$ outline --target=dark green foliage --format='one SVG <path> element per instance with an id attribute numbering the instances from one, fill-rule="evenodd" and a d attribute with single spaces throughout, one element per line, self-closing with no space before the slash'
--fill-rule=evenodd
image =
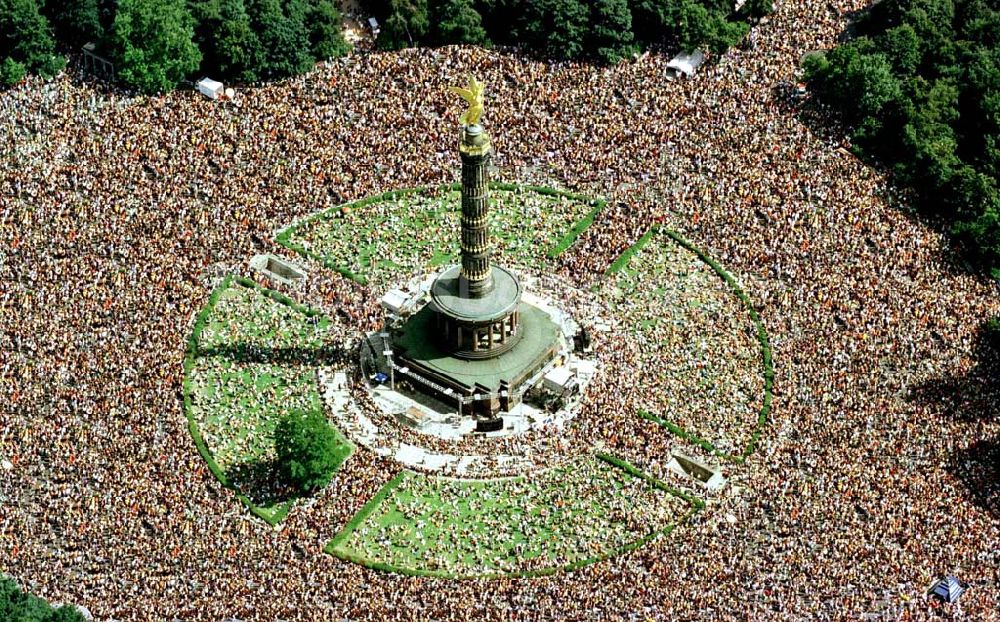
<path id="1" fill-rule="evenodd" d="M 592 60 L 603 63 L 614 63 L 635 53 L 644 47 L 666 45 L 674 48 L 703 49 L 720 54 L 746 34 L 748 26 L 744 20 L 761 16 L 773 11 L 772 0 L 751 0 L 738 14 L 734 14 L 732 0 L 374 0 L 367 4 L 382 25 L 378 43 L 381 49 L 395 49 L 424 44 L 435 45 L 464 44 L 517 46 L 552 60 Z"/>
<path id="2" fill-rule="evenodd" d="M 196 23 L 195 41 L 203 55 L 199 73 L 226 81 L 253 82 L 261 79 L 280 78 L 308 71 L 315 61 L 345 54 L 349 48 L 341 33 L 341 16 L 331 0 L 188 0 Z"/>
<path id="3" fill-rule="evenodd" d="M 256 73 L 262 78 L 278 78 L 299 74 L 309 69 L 313 63 L 308 30 L 304 24 L 305 8 L 300 0 L 291 0 L 285 3 L 278 0 L 247 0 L 246 5 L 253 29 L 258 35 L 264 55 Z"/>
<path id="4" fill-rule="evenodd" d="M 216 51 L 213 46 L 215 34 L 221 26 L 220 0 L 186 0 L 188 9 L 194 21 L 194 35 L 193 39 L 197 47 L 202 53 L 202 61 L 201 65 L 202 71 L 217 64 Z"/>
<path id="5" fill-rule="evenodd" d="M 676 30 L 671 7 L 677 3 L 661 0 L 630 0 L 630 6 L 633 24 L 633 33 L 636 40 L 646 44 L 658 43 L 667 38 L 673 37 Z"/>
<path id="6" fill-rule="evenodd" d="M 465 44 L 485 46 L 490 46 L 490 40 L 483 26 L 481 15 L 476 9 L 472 0 L 441 0 L 434 6 L 434 14 L 432 34 L 432 42 L 438 45 L 457 44 Z"/>
<path id="7" fill-rule="evenodd" d="M 58 72 L 65 63 L 65 59 L 55 53 L 55 43 L 48 20 L 39 12 L 39 3 L 34 0 L 0 0 L 0 71 L 0 78 L 6 86 L 18 82 L 26 73 L 36 73 L 43 76 L 51 76 Z"/>
<path id="8" fill-rule="evenodd" d="M 590 40 L 587 47 L 595 58 L 603 63 L 612 64 L 636 51 L 632 29 L 632 16 L 627 0 L 597 0 L 593 4 L 592 10 Z"/>
<path id="9" fill-rule="evenodd" d="M 877 4 L 856 24 L 859 37 L 824 54 L 809 57 L 804 64 L 808 81 L 821 99 L 835 107 L 851 129 L 851 139 L 857 154 L 884 162 L 891 167 L 900 182 L 918 190 L 921 210 L 952 222 L 951 230 L 968 259 L 1000 276 L 1000 202 L 997 191 L 1000 150 L 1000 6 L 985 0 L 887 0 Z"/>
<path id="10" fill-rule="evenodd" d="M 1000 238 L 1000 220 L 998 216 L 1000 210 L 994 197 L 994 203 L 973 219 L 960 220 L 955 224 L 953 229 L 957 237 L 967 245 L 967 250 L 971 259 L 982 265 L 989 267 L 994 278 L 1000 279 Z"/>
<path id="11" fill-rule="evenodd" d="M 331 0 L 312 0 L 307 7 L 305 15 L 305 21 L 309 28 L 309 37 L 311 53 L 315 60 L 323 60 L 344 55 L 349 51 L 350 47 L 343 37 L 341 32 L 342 18 L 340 13 L 335 7 Z"/>
<path id="12" fill-rule="evenodd" d="M 293 486 L 302 492 L 307 493 L 324 486 L 329 482 L 335 469 L 342 463 L 346 454 L 338 444 L 337 434 L 327 421 L 321 411 L 314 410 L 309 412 L 292 411 L 281 420 L 275 430 L 275 445 L 280 469 L 287 483 Z"/>
<path id="13" fill-rule="evenodd" d="M 740 13 L 750 18 L 758 19 L 774 12 L 773 0 L 747 0 L 741 8 Z"/>
<path id="14" fill-rule="evenodd" d="M 207 71 L 217 70 L 220 77 L 248 82 L 257 80 L 264 53 L 259 38 L 253 29 L 243 0 L 220 0 L 219 13 L 219 26 L 211 42 L 210 48 L 213 54 L 214 68 L 210 66 Z"/>
<path id="15" fill-rule="evenodd" d="M 0 85 L 16 84 L 27 73 L 53 75 L 65 62 L 54 53 L 56 41 L 62 48 L 76 50 L 87 41 L 106 45 L 123 83 L 148 93 L 168 91 L 182 79 L 206 75 L 226 81 L 248 82 L 286 77 L 307 71 L 315 62 L 344 54 L 350 49 L 341 33 L 342 19 L 334 0 L 45 0 L 0 0 Z M 610 65 L 649 46 L 667 45 L 688 50 L 699 48 L 720 54 L 746 34 L 748 27 L 744 20 L 771 12 L 771 0 L 749 0 L 739 14 L 732 14 L 731 0 L 373 0 L 367 4 L 382 24 L 377 46 L 389 50 L 424 44 L 512 45 L 557 60 L 592 60 Z M 887 37 L 887 57 L 904 68 L 913 62 L 912 38 L 917 31 L 911 28 Z M 986 20 L 969 25 L 970 30 L 992 32 L 993 23 Z M 925 18 L 924 31 L 933 26 L 932 18 Z"/>
<path id="16" fill-rule="evenodd" d="M 111 38 L 115 55 L 117 76 L 127 85 L 146 93 L 166 92 L 172 89 L 179 81 L 198 68 L 202 56 L 194 42 L 194 20 L 182 0 L 121 0 L 112 29 Z"/>
<path id="17" fill-rule="evenodd" d="M 97 0 L 45 0 L 42 10 L 52 26 L 58 43 L 65 48 L 75 51 L 88 42 L 99 43 L 105 34 L 100 18 L 100 8 Z"/>
<path id="18" fill-rule="evenodd" d="M 535 50 L 550 58 L 558 60 L 566 60 L 578 58 L 585 54 L 585 40 L 588 35 L 590 13 L 588 5 L 584 0 L 534 0 L 522 4 L 519 23 L 515 35 L 516 39 L 530 49 Z"/>
<path id="19" fill-rule="evenodd" d="M 681 0 L 671 8 L 671 19 L 675 26 L 674 35 L 679 46 L 682 50 L 690 52 L 697 49 L 707 49 L 716 54 L 722 53 L 746 34 L 748 27 L 745 22 L 729 21 L 725 13 L 718 10 L 713 11 L 705 4 L 697 0 Z"/>
<path id="20" fill-rule="evenodd" d="M 908 24 L 904 24 L 888 30 L 879 36 L 877 47 L 884 50 L 886 56 L 891 62 L 896 73 L 902 75 L 913 74 L 917 69 L 922 58 L 920 41 L 914 29 Z"/>
<path id="21" fill-rule="evenodd" d="M 253 81 L 258 78 L 258 71 L 263 61 L 264 52 L 259 39 L 253 29 L 243 0 L 197 0 L 188 3 L 196 23 L 195 41 L 204 56 L 199 69 L 201 74 L 230 80 Z"/>
<path id="22" fill-rule="evenodd" d="M 16 61 L 7 56 L 0 65 L 0 86 L 5 87 L 13 86 L 21 81 L 27 75 L 27 70 L 23 64 Z"/>
<path id="23" fill-rule="evenodd" d="M 53 610 L 50 615 L 46 618 L 46 622 L 83 622 L 86 620 L 77 609 L 67 605 L 63 605 L 57 609 Z"/>
<path id="24" fill-rule="evenodd" d="M 746 34 L 748 27 L 744 20 L 770 10 L 770 0 L 763 0 L 756 5 L 745 6 L 738 15 L 731 15 L 732 3 L 722 0 L 630 0 L 635 40 L 645 44 L 668 44 L 689 52 L 698 49 L 709 50 L 717 54 L 722 53 Z"/>
<path id="25" fill-rule="evenodd" d="M 380 33 L 377 44 L 382 49 L 392 50 L 401 49 L 420 43 L 428 33 L 430 28 L 428 0 L 388 0 L 381 15 L 383 19 Z"/>
<path id="26" fill-rule="evenodd" d="M 6 577 L 0 576 L 0 620 L 12 622 L 84 622 L 85 619 L 80 612 L 73 608 L 65 605 L 54 610 L 48 603 L 41 599 L 21 591 L 13 580 Z"/>

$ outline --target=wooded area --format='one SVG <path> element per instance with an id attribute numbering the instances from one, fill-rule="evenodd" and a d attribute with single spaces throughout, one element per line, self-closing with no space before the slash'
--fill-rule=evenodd
<path id="1" fill-rule="evenodd" d="M 831 105 L 849 127 L 854 151 L 864 158 L 884 163 L 893 171 L 899 184 L 913 187 L 918 192 L 923 213 L 945 220 L 962 253 L 973 265 L 1000 277 L 1000 197 L 997 192 L 1000 151 L 1000 13 L 997 0 L 887 0 L 875 5 L 855 23 L 855 39 L 828 52 L 808 57 L 805 63 L 807 78 L 823 103 Z"/>
<path id="2" fill-rule="evenodd" d="M 516 46 L 547 59 L 562 60 L 587 60 L 612 64 L 652 45 L 689 51 L 700 47 L 720 54 L 742 38 L 748 31 L 747 19 L 763 16 L 772 10 L 771 0 L 749 0 L 736 12 L 732 0 L 374 0 L 368 4 L 383 24 L 378 42 L 382 49 L 397 49 L 417 45 L 467 44 Z"/>
<path id="3" fill-rule="evenodd" d="M 9 622 L 85 622 L 84 616 L 74 607 L 67 605 L 54 608 L 42 599 L 22 591 L 14 581 L 6 577 L 0 576 L 0 619 Z"/>
<path id="4" fill-rule="evenodd" d="M 97 44 L 99 53 L 114 63 L 117 76 L 126 86 L 148 93 L 167 92 L 183 79 L 204 75 L 227 81 L 252 82 L 296 75 L 309 69 L 317 61 L 344 54 L 350 48 L 343 38 L 341 16 L 333 0 L 0 0 L 0 87 L 18 83 L 29 73 L 51 77 L 65 65 L 64 53 L 77 51 L 88 41 Z M 771 11 L 771 0 L 748 0 L 737 13 L 731 0 L 373 0 L 365 6 L 383 25 L 377 43 L 381 49 L 398 49 L 411 46 L 460 44 L 516 46 L 530 53 L 552 60 L 578 59 L 611 64 L 652 46 L 689 50 L 700 48 L 721 53 L 747 34 L 747 20 Z"/>
<path id="5" fill-rule="evenodd" d="M 50 77 L 66 62 L 56 51 L 74 52 L 87 42 L 97 43 L 102 54 L 115 63 L 117 77 L 127 86 L 148 93 L 169 91 L 183 78 L 208 75 L 229 81 L 250 82 L 299 74 L 309 69 L 317 61 L 346 53 L 348 46 L 341 35 L 341 17 L 332 0 L 91 0 L 0 0 L 0 84 L 7 86 L 19 82 L 28 72 Z"/>

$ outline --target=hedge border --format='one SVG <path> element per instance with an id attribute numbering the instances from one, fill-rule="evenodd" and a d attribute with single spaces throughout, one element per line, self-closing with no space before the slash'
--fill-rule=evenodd
<path id="1" fill-rule="evenodd" d="M 184 377 L 182 385 L 185 415 L 188 422 L 188 428 L 198 450 L 211 472 L 224 488 L 230 489 L 252 514 L 260 518 L 272 526 L 278 525 L 289 513 L 295 502 L 295 498 L 276 505 L 272 511 L 255 504 L 226 477 L 204 440 L 193 414 L 193 392 L 190 375 L 199 356 L 198 341 L 212 312 L 224 292 L 232 287 L 234 283 L 243 287 L 256 290 L 275 301 L 288 306 L 310 317 L 322 316 L 322 313 L 305 305 L 297 303 L 282 293 L 268 289 L 243 276 L 227 274 L 216 288 L 212 291 L 206 304 L 196 317 L 193 329 L 188 339 L 184 362 Z M 351 442 L 351 452 L 345 457 L 344 463 L 357 448 Z"/>
<path id="2" fill-rule="evenodd" d="M 388 497 L 404 480 L 411 476 L 413 472 L 406 470 L 401 470 L 380 489 L 362 507 L 330 541 L 323 549 L 328 553 L 341 557 L 335 550 L 350 537 L 358 528 Z"/>
<path id="3" fill-rule="evenodd" d="M 348 553 L 338 548 L 405 478 L 413 476 L 432 477 L 407 470 L 401 471 L 370 500 L 324 548 L 325 552 L 343 560 L 358 564 L 371 569 L 399 574 L 407 576 L 437 578 L 453 580 L 485 580 L 520 578 L 536 578 L 549 576 L 563 572 L 570 572 L 638 549 L 655 539 L 667 535 L 705 507 L 703 500 L 672 487 L 639 469 L 627 461 L 596 451 L 594 457 L 649 483 L 661 491 L 680 498 L 689 504 L 690 509 L 675 521 L 662 528 L 626 544 L 599 555 L 581 559 L 566 564 L 506 573 L 489 573 L 464 575 L 442 570 L 428 570 L 406 567 L 370 560 L 359 555 Z"/>
<path id="4" fill-rule="evenodd" d="M 352 211 L 377 203 L 394 200 L 417 194 L 460 190 L 461 184 L 457 182 L 435 186 L 420 186 L 389 191 L 366 197 L 319 211 L 295 222 L 280 230 L 274 240 L 280 245 L 348 278 L 362 285 L 367 285 L 369 279 L 355 273 L 345 266 L 341 266 L 293 241 L 291 237 L 302 228 L 319 220 L 331 220 L 345 210 Z M 545 186 L 523 185 L 501 182 L 490 182 L 490 189 L 511 192 L 521 192 L 530 191 L 545 196 L 565 198 L 592 206 L 591 211 L 572 224 L 567 232 L 546 254 L 547 258 L 554 259 L 570 248 L 584 231 L 591 226 L 599 213 L 606 205 L 606 201 Z"/>
<path id="5" fill-rule="evenodd" d="M 624 250 L 621 254 L 608 268 L 605 273 L 607 275 L 615 274 L 622 271 L 627 265 L 631 261 L 632 257 L 645 247 L 652 238 L 656 230 L 655 226 L 645 232 L 635 243 Z"/>
<path id="6" fill-rule="evenodd" d="M 683 248 L 693 253 L 713 270 L 729 287 L 746 308 L 755 326 L 762 356 L 764 383 L 764 398 L 758 414 L 757 423 L 748 443 L 740 454 L 732 454 L 720 450 L 711 443 L 685 430 L 673 422 L 647 411 L 639 411 L 639 416 L 668 429 L 672 434 L 697 445 L 716 456 L 741 465 L 755 450 L 768 419 L 773 399 L 774 370 L 772 352 L 764 323 L 749 297 L 732 276 L 716 261 L 701 249 L 670 228 L 656 224 L 649 228 L 637 242 L 625 250 L 609 267 L 605 274 L 609 275 L 619 272 L 625 268 L 635 254 L 641 250 L 656 234 L 663 233 Z"/>

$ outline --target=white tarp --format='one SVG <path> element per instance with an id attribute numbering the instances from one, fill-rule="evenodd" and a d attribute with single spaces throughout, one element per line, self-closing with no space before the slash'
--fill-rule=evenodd
<path id="1" fill-rule="evenodd" d="M 681 77 L 689 77 L 693 75 L 700 66 L 704 63 L 705 57 L 704 53 L 698 50 L 689 54 L 683 53 L 677 55 L 667 64 L 668 70 L 674 78 Z"/>
<path id="2" fill-rule="evenodd" d="M 554 368 L 545 374 L 543 381 L 545 389 L 557 394 L 562 394 L 569 386 L 573 379 L 573 375 L 569 369 L 565 366 L 560 366 Z"/>
<path id="3" fill-rule="evenodd" d="M 206 77 L 198 81 L 196 85 L 198 89 L 202 94 L 211 99 L 218 99 L 223 94 L 224 86 L 221 82 L 216 81 Z"/>
<path id="4" fill-rule="evenodd" d="M 944 602 L 953 603 L 957 602 L 967 587 L 967 585 L 962 583 L 955 576 L 946 576 L 937 582 L 931 590 L 931 594 Z"/>
<path id="5" fill-rule="evenodd" d="M 385 293 L 380 301 L 382 306 L 391 313 L 400 314 L 406 310 L 409 296 L 406 292 L 399 289 L 392 289 Z"/>

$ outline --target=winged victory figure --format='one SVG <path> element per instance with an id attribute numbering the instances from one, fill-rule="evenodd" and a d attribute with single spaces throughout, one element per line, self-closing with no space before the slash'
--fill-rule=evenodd
<path id="1" fill-rule="evenodd" d="M 483 100 L 484 84 L 476 80 L 474 76 L 470 75 L 467 88 L 455 87 L 449 87 L 450 91 L 458 94 L 470 105 L 459 119 L 463 126 L 469 126 L 478 124 L 483 111 Z"/>

